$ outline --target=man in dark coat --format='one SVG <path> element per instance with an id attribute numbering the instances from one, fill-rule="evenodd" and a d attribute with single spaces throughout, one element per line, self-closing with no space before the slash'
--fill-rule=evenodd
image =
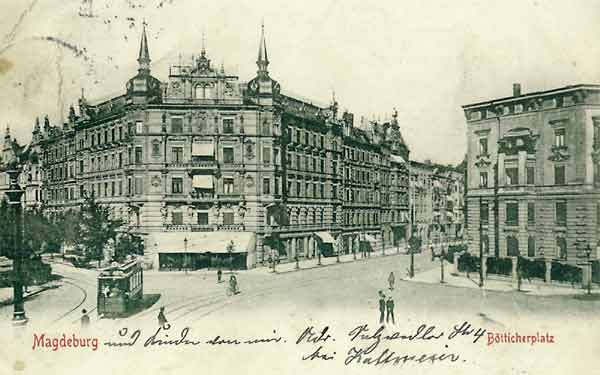
<path id="1" fill-rule="evenodd" d="M 389 296 L 387 302 L 385 303 L 387 311 L 387 315 L 386 320 L 388 324 L 391 316 L 392 323 L 395 324 L 394 311 L 394 302 L 391 296 Z"/>
<path id="2" fill-rule="evenodd" d="M 164 312 L 165 309 L 163 305 L 160 309 L 157 319 L 158 319 L 158 323 L 160 327 L 164 327 L 167 322 Z"/>
<path id="3" fill-rule="evenodd" d="M 380 324 L 384 324 L 384 321 L 386 306 L 385 296 L 382 291 L 379 291 L 379 302 L 380 320 Z"/>

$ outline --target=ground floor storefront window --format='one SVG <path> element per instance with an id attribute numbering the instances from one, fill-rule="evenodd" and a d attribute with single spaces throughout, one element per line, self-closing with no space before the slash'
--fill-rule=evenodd
<path id="1" fill-rule="evenodd" d="M 239 270 L 247 268 L 246 261 L 247 253 L 232 253 L 234 254 L 222 253 L 215 254 L 207 253 L 183 253 L 159 253 L 159 270 L 168 271 L 194 270 L 203 269 L 230 268 Z"/>

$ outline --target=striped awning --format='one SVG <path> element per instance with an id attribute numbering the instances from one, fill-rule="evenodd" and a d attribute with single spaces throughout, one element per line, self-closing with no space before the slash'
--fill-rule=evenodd
<path id="1" fill-rule="evenodd" d="M 208 189 L 213 189 L 213 179 L 212 175 L 194 175 L 193 178 L 193 188 Z"/>
<path id="2" fill-rule="evenodd" d="M 329 232 L 315 232 L 314 234 L 320 238 L 322 242 L 327 243 L 335 243 L 335 239 L 333 238 Z"/>
<path id="3" fill-rule="evenodd" d="M 212 143 L 193 143 L 192 146 L 192 156 L 213 156 L 214 154 L 214 144 Z"/>

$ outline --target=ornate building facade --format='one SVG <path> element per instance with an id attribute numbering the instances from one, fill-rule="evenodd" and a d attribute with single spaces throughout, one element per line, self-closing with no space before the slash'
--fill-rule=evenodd
<path id="1" fill-rule="evenodd" d="M 52 126 L 46 117 L 42 127 L 37 120 L 29 148 L 39 155 L 39 165 L 34 166 L 39 174 L 38 199 L 48 211 L 79 207 L 86 194 L 92 194 L 101 203 L 110 205 L 114 216 L 124 220 L 130 231 L 145 239 L 145 252 L 153 268 L 164 269 L 182 266 L 199 268 L 208 266 L 214 256 L 235 255 L 237 267 L 248 268 L 267 263 L 274 257 L 293 259 L 353 251 L 359 232 L 368 234 L 381 244 L 394 244 L 406 236 L 408 225 L 408 149 L 401 136 L 396 114 L 389 123 L 375 124 L 368 130 L 354 128 L 352 113 L 339 114 L 335 98 L 330 106 L 319 106 L 285 93 L 268 72 L 269 63 L 263 27 L 258 53 L 256 77 L 246 83 L 220 69 L 213 67 L 204 49 L 191 63 L 171 66 L 167 82 L 162 82 L 152 76 L 148 41 L 143 30 L 138 58 L 138 73 L 126 83 L 124 94 L 99 103 L 89 102 L 82 93 L 77 111 L 71 106 L 66 124 Z"/>
<path id="2" fill-rule="evenodd" d="M 592 258 L 597 258 L 599 233 L 600 199 L 600 156 L 600 86 L 594 85 L 569 86 L 541 92 L 521 94 L 520 85 L 515 83 L 512 96 L 463 106 L 467 122 L 468 150 L 468 190 L 467 199 L 469 216 L 468 231 L 471 251 L 478 251 L 480 244 L 484 253 L 495 256 L 511 256 L 544 257 L 574 264 L 589 246 L 592 250 Z"/>
<path id="3" fill-rule="evenodd" d="M 416 236 L 422 240 L 425 245 L 450 240 L 463 240 L 464 228 L 464 213 L 465 199 L 464 178 L 463 173 L 455 168 L 426 162 L 410 161 L 410 211 L 412 227 L 412 235 Z"/>

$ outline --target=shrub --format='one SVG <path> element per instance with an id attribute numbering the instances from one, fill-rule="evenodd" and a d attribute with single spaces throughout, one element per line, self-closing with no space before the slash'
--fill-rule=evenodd
<path id="1" fill-rule="evenodd" d="M 467 251 L 467 246 L 465 245 L 450 245 L 446 254 L 444 258 L 447 262 L 452 263 L 453 263 L 455 254 L 458 253 Z"/>
<path id="2" fill-rule="evenodd" d="M 512 272 L 512 258 L 504 258 L 488 257 L 486 261 L 486 268 L 488 274 L 494 274 L 499 275 L 510 276 Z"/>
<path id="3" fill-rule="evenodd" d="M 474 256 L 468 253 L 464 253 L 458 260 L 458 270 L 461 272 L 465 272 L 469 273 L 471 272 L 475 272 L 479 270 L 479 257 Z"/>
<path id="4" fill-rule="evenodd" d="M 546 266 L 544 259 L 531 260 L 526 258 L 520 257 L 518 263 L 518 268 L 521 273 L 521 277 L 526 279 L 537 278 L 541 279 L 545 279 Z"/>
<path id="5" fill-rule="evenodd" d="M 551 277 L 554 282 L 555 281 L 569 282 L 573 285 L 577 283 L 581 283 L 582 279 L 582 272 L 581 268 L 567 264 L 563 264 L 558 262 L 552 262 Z"/>

